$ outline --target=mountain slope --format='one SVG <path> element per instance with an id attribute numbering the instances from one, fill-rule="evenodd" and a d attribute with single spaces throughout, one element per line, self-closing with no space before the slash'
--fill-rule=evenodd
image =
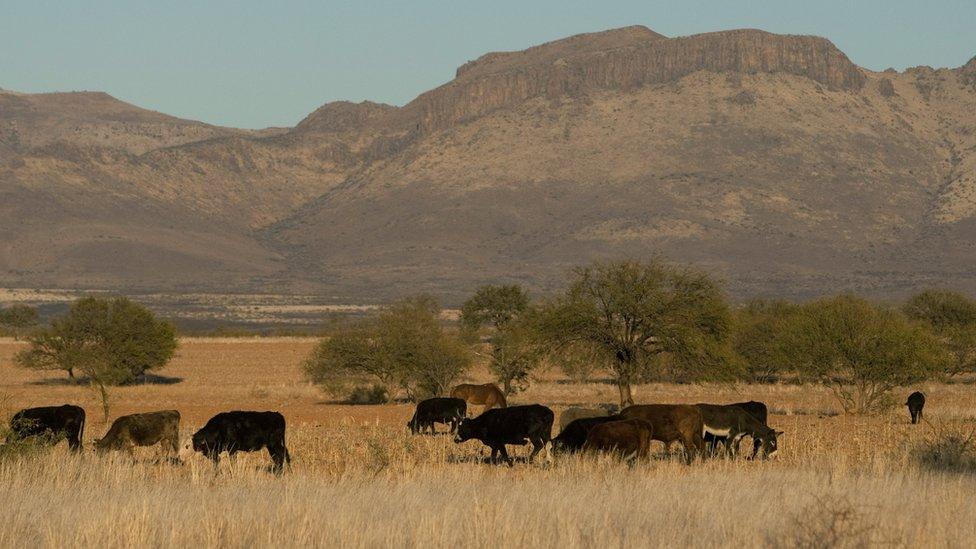
<path id="1" fill-rule="evenodd" d="M 670 39 L 640 26 L 569 37 L 518 52 L 489 53 L 458 68 L 456 78 L 402 106 L 340 102 L 325 104 L 292 129 L 253 133 L 182 121 L 97 97 L 72 97 L 72 108 L 36 96 L 0 95 L 0 174 L 0 283 L 165 288 L 194 286 L 250 291 L 316 291 L 351 299 L 381 299 L 426 290 L 456 302 L 478 282 L 518 281 L 540 290 L 558 287 L 571 267 L 594 259 L 659 253 L 718 272 L 735 295 L 805 296 L 848 290 L 893 297 L 930 284 L 976 291 L 972 264 L 976 229 L 976 59 L 960 69 L 874 73 L 859 68 L 824 38 L 737 30 Z M 30 97 L 38 114 L 4 105 L 3 97 Z"/>

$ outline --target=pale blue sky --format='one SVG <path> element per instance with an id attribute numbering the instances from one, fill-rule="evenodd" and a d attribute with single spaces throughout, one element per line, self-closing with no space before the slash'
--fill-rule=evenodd
<path id="1" fill-rule="evenodd" d="M 957 67 L 976 55 L 976 0 L 956 1 L 696 1 L 477 1 L 327 2 L 297 1 L 92 1 L 0 0 L 0 87 L 24 92 L 101 90 L 134 104 L 173 115 L 243 128 L 294 124 L 322 103 L 338 99 L 378 101 L 401 105 L 424 91 L 451 79 L 457 66 L 488 51 L 514 50 L 573 34 L 640 23 L 669 37 L 748 26 L 781 33 L 822 35 L 830 39 L 858 64 L 874 70 L 921 65 Z"/>

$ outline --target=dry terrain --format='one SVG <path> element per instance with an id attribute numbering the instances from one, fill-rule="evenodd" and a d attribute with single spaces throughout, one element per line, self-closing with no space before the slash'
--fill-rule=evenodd
<path id="1" fill-rule="evenodd" d="M 352 406 L 333 403 L 302 380 L 298 365 L 315 341 L 295 338 L 239 339 L 183 339 L 177 359 L 161 373 L 170 383 L 113 389 L 112 415 L 173 407 L 182 411 L 184 432 L 199 426 L 215 412 L 233 409 L 280 410 L 289 421 L 288 442 L 294 461 L 291 471 L 277 479 L 266 471 L 267 455 L 254 454 L 223 462 L 217 475 L 200 456 L 188 456 L 183 466 L 157 464 L 153 450 L 137 451 L 134 462 L 125 457 L 70 456 L 62 443 L 52 451 L 0 460 L 0 546 L 357 546 L 657 546 L 913 546 L 956 547 L 970 544 L 976 533 L 976 508 L 970 503 L 976 484 L 973 467 L 949 468 L 927 464 L 917 453 L 946 432 L 970 433 L 976 401 L 971 385 L 928 384 L 921 387 L 928 395 L 927 425 L 911 426 L 903 407 L 877 417 L 840 416 L 828 392 L 817 387 L 730 385 L 645 385 L 636 392 L 642 402 L 724 402 L 752 398 L 770 404 L 772 426 L 785 431 L 778 457 L 764 462 L 713 460 L 688 466 L 659 455 L 632 468 L 610 459 L 557 456 L 555 462 L 496 467 L 477 462 L 483 450 L 475 441 L 456 446 L 447 436 L 410 437 L 404 425 L 412 411 L 410 405 Z M 64 384 L 59 374 L 26 372 L 13 367 L 11 358 L 23 344 L 0 339 L 0 395 L 5 416 L 21 406 L 73 402 L 87 408 L 86 446 L 107 429 L 90 389 Z M 572 384 L 555 372 L 545 374 L 514 402 L 543 402 L 558 412 L 570 404 L 612 401 L 614 388 L 605 384 Z M 471 378 L 485 379 L 477 369 Z"/>

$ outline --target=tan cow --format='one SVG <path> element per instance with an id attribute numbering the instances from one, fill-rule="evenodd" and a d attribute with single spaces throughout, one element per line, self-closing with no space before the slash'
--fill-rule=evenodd
<path id="1" fill-rule="evenodd" d="M 468 405 L 484 405 L 483 412 L 493 408 L 507 408 L 507 402 L 503 392 L 495 385 L 491 383 L 478 385 L 476 384 L 462 384 L 454 387 L 449 395 L 453 398 L 459 398 L 465 400 Z"/>
<path id="2" fill-rule="evenodd" d="M 175 459 L 179 452 L 179 431 L 180 413 L 175 410 L 167 410 L 122 416 L 116 419 L 104 437 L 94 443 L 96 450 L 103 452 L 111 450 L 120 450 L 125 451 L 131 455 L 133 447 L 140 446 L 150 446 L 158 444 Z"/>

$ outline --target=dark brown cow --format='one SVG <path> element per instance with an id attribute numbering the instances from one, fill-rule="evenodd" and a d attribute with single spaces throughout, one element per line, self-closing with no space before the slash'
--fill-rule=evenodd
<path id="1" fill-rule="evenodd" d="M 131 455 L 134 447 L 138 446 L 143 447 L 158 444 L 175 459 L 179 451 L 179 433 L 180 413 L 175 410 L 162 411 L 134 414 L 122 416 L 116 419 L 104 437 L 94 442 L 95 449 L 101 452 L 112 450 L 119 450 L 124 451 Z"/>
<path id="2" fill-rule="evenodd" d="M 641 419 L 651 424 L 653 432 L 653 439 L 663 442 L 667 448 L 672 442 L 680 441 L 685 449 L 686 463 L 690 464 L 694 460 L 695 456 L 704 453 L 703 426 L 702 414 L 697 407 L 689 405 L 669 405 L 657 404 L 655 405 L 637 405 L 628 407 L 621 411 L 620 416 L 624 419 Z"/>
<path id="3" fill-rule="evenodd" d="M 593 426 L 589 431 L 583 447 L 584 451 L 598 451 L 617 454 L 627 461 L 645 458 L 649 452 L 650 443 L 653 437 L 653 425 L 641 419 L 626 419 L 628 420 L 611 421 Z"/>
<path id="4" fill-rule="evenodd" d="M 14 415 L 10 422 L 11 431 L 6 439 L 7 443 L 30 438 L 39 438 L 48 437 L 46 441 L 53 444 L 63 439 L 67 439 L 70 450 L 79 453 L 82 449 L 82 439 L 86 417 L 84 409 L 73 405 L 63 405 L 29 408 L 21 410 Z"/>
<path id="5" fill-rule="evenodd" d="M 468 405 L 484 405 L 483 412 L 495 408 L 507 408 L 507 402 L 503 392 L 495 385 L 491 383 L 478 385 L 476 384 L 462 384 L 454 387 L 451 391 L 450 397 L 454 398 L 458 398 L 466 401 Z"/>

